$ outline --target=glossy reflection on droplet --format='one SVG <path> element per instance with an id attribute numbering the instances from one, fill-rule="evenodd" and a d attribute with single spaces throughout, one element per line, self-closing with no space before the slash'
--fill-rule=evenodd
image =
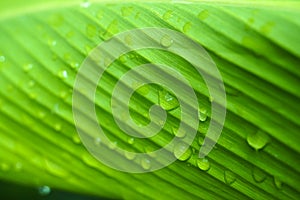
<path id="1" fill-rule="evenodd" d="M 51 192 L 51 188 L 48 186 L 42 186 L 38 188 L 38 193 L 42 196 L 46 196 L 50 194 Z"/>
<path id="2" fill-rule="evenodd" d="M 167 48 L 171 46 L 173 43 L 174 42 L 171 36 L 169 35 L 165 35 L 161 38 L 160 43 L 162 46 Z"/>
<path id="3" fill-rule="evenodd" d="M 197 164 L 198 168 L 204 171 L 208 171 L 210 168 L 211 167 L 209 162 L 208 159 L 204 158 L 198 158 L 197 160 Z"/>
<path id="4" fill-rule="evenodd" d="M 169 110 L 167 111 L 175 109 L 179 107 L 179 103 L 176 97 L 169 93 L 168 91 L 164 90 L 160 90 L 159 93 L 159 105 L 165 110 Z"/>
<path id="5" fill-rule="evenodd" d="M 186 136 L 186 131 L 182 129 L 180 130 L 177 129 L 179 128 L 172 127 L 172 132 L 176 137 L 180 137 L 181 138 Z"/>
<path id="6" fill-rule="evenodd" d="M 190 158 L 192 154 L 192 150 L 189 146 L 188 144 L 183 143 L 180 143 L 176 144 L 174 148 L 174 152 L 173 152 L 175 157 L 179 160 L 181 161 L 185 161 L 189 159 Z"/>
<path id="7" fill-rule="evenodd" d="M 143 169 L 147 170 L 151 168 L 151 163 L 150 159 L 146 158 L 142 158 L 141 163 L 141 167 L 142 165 Z"/>

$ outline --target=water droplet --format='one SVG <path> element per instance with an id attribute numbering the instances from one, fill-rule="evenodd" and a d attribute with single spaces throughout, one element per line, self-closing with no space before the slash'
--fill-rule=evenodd
<path id="1" fill-rule="evenodd" d="M 61 91 L 59 95 L 61 97 L 59 98 L 66 99 L 68 97 L 69 93 L 69 92 L 64 90 L 62 91 Z"/>
<path id="2" fill-rule="evenodd" d="M 209 11 L 205 9 L 205 10 L 202 11 L 198 14 L 198 18 L 201 20 L 205 20 L 209 15 Z"/>
<path id="3" fill-rule="evenodd" d="M 253 148 L 256 150 L 259 150 L 265 147 L 268 143 L 270 139 L 268 135 L 268 134 L 261 130 L 257 131 L 256 133 L 252 133 L 248 134 L 247 139 L 248 144 Z"/>
<path id="4" fill-rule="evenodd" d="M 118 22 L 117 20 L 113 20 L 109 25 L 103 35 L 104 39 L 106 39 L 106 40 L 110 38 L 110 37 L 118 32 Z"/>
<path id="5" fill-rule="evenodd" d="M 208 116 L 207 115 L 207 110 L 204 108 L 200 108 L 198 114 L 199 120 L 203 122 L 206 121 Z"/>
<path id="6" fill-rule="evenodd" d="M 224 179 L 225 183 L 229 185 L 233 184 L 236 180 L 236 174 L 233 173 L 233 172 L 229 170 L 225 170 L 224 173 Z"/>
<path id="7" fill-rule="evenodd" d="M 5 56 L 0 56 L 0 61 L 1 63 L 5 62 L 6 59 Z"/>
<path id="8" fill-rule="evenodd" d="M 282 185 L 283 185 L 282 181 L 277 177 L 274 177 L 274 184 L 277 189 L 282 189 Z"/>
<path id="9" fill-rule="evenodd" d="M 141 161 L 141 165 L 143 168 L 143 169 L 147 170 L 151 168 L 151 161 L 147 158 L 142 158 Z"/>
<path id="10" fill-rule="evenodd" d="M 76 135 L 73 135 L 72 139 L 75 144 L 80 144 L 81 142 L 81 140 L 79 136 L 77 135 L 79 134 L 74 134 Z"/>
<path id="11" fill-rule="evenodd" d="M 67 38 L 69 38 L 73 37 L 75 33 L 73 32 L 75 31 L 69 31 L 66 35 Z"/>
<path id="12" fill-rule="evenodd" d="M 23 67 L 23 69 L 25 72 L 29 72 L 33 67 L 33 64 L 29 63 L 27 65 L 26 63 Z"/>
<path id="13" fill-rule="evenodd" d="M 101 138 L 97 137 L 94 139 L 94 144 L 98 146 L 98 144 L 99 146 L 101 142 Z"/>
<path id="14" fill-rule="evenodd" d="M 69 173 L 57 164 L 47 159 L 45 161 L 46 164 L 45 167 L 48 172 L 53 175 L 59 177 L 66 177 L 68 174 Z"/>
<path id="15" fill-rule="evenodd" d="M 133 11 L 133 7 L 122 7 L 121 9 L 121 13 L 123 17 L 126 17 L 131 15 Z"/>
<path id="16" fill-rule="evenodd" d="M 23 167 L 23 164 L 21 162 L 17 162 L 15 165 L 14 169 L 17 173 L 18 172 L 22 171 Z"/>
<path id="17" fill-rule="evenodd" d="M 80 64 L 77 62 L 71 62 L 71 64 L 70 64 L 72 69 L 75 69 L 79 68 Z"/>
<path id="18" fill-rule="evenodd" d="M 57 131 L 61 131 L 62 127 L 63 126 L 59 123 L 57 123 L 54 125 L 54 129 Z"/>
<path id="19" fill-rule="evenodd" d="M 260 29 L 262 33 L 266 34 L 270 33 L 275 25 L 275 23 L 273 22 L 268 22 L 264 24 Z"/>
<path id="20" fill-rule="evenodd" d="M 134 144 L 135 140 L 134 138 L 130 138 L 126 141 L 130 144 Z"/>
<path id="21" fill-rule="evenodd" d="M 185 23 L 185 25 L 183 27 L 183 32 L 186 33 L 191 29 L 192 25 L 192 23 L 190 22 L 189 22 Z"/>
<path id="22" fill-rule="evenodd" d="M 183 129 L 178 130 L 178 128 L 172 127 L 172 132 L 176 137 L 180 137 L 181 138 L 186 136 L 186 131 Z"/>
<path id="23" fill-rule="evenodd" d="M 32 92 L 29 93 L 29 98 L 33 100 L 37 98 L 37 94 Z"/>
<path id="24" fill-rule="evenodd" d="M 4 162 L 0 164 L 0 169 L 3 171 L 9 171 L 10 169 L 10 165 L 6 163 L 4 163 Z"/>
<path id="25" fill-rule="evenodd" d="M 64 17 L 62 15 L 58 14 L 51 16 L 49 20 L 49 23 L 51 26 L 58 27 L 62 25 L 64 21 Z"/>
<path id="26" fill-rule="evenodd" d="M 173 152 L 175 157 L 179 160 L 181 161 L 185 161 L 189 159 L 190 158 L 192 154 L 192 149 L 189 147 L 190 146 L 184 143 L 179 143 L 177 144 L 176 144 L 174 148 L 174 152 Z"/>
<path id="27" fill-rule="evenodd" d="M 165 90 L 160 90 L 159 93 L 159 104 L 163 109 L 168 111 L 171 110 L 175 109 L 179 107 L 179 103 L 176 97 L 175 97 L 167 91 Z"/>
<path id="28" fill-rule="evenodd" d="M 68 72 L 66 70 L 62 70 L 58 72 L 58 74 L 59 78 L 63 79 L 67 79 L 68 77 Z"/>
<path id="29" fill-rule="evenodd" d="M 97 17 L 100 21 L 103 17 L 104 11 L 101 9 L 96 13 L 96 19 Z"/>
<path id="30" fill-rule="evenodd" d="M 37 117 L 40 119 L 41 119 L 45 118 L 46 114 L 46 113 L 42 111 L 38 111 L 37 113 Z"/>
<path id="31" fill-rule="evenodd" d="M 91 38 L 95 36 L 96 36 L 97 32 L 97 29 L 95 25 L 89 24 L 86 26 L 86 35 Z"/>
<path id="32" fill-rule="evenodd" d="M 133 160 L 136 156 L 137 155 L 133 152 L 129 151 L 125 151 L 125 157 L 129 160 Z"/>
<path id="33" fill-rule="evenodd" d="M 256 167 L 253 169 L 252 177 L 253 176 L 254 181 L 258 183 L 262 183 L 267 177 L 267 174 L 262 170 Z"/>
<path id="34" fill-rule="evenodd" d="M 124 54 L 120 56 L 119 59 L 122 63 L 126 63 L 128 59 L 127 55 L 125 54 Z"/>
<path id="35" fill-rule="evenodd" d="M 209 161 L 205 158 L 198 158 L 197 161 L 197 165 L 199 168 L 200 169 L 204 171 L 208 171 L 210 169 L 210 165 Z"/>
<path id="36" fill-rule="evenodd" d="M 51 46 L 56 46 L 57 42 L 57 41 L 51 38 L 48 38 L 48 44 L 51 48 Z"/>
<path id="37" fill-rule="evenodd" d="M 115 142 L 110 142 L 108 145 L 109 148 L 113 150 L 117 148 L 117 141 L 113 141 Z"/>
<path id="38" fill-rule="evenodd" d="M 35 86 L 35 81 L 31 80 L 28 82 L 28 86 L 31 88 Z"/>
<path id="39" fill-rule="evenodd" d="M 200 136 L 199 135 L 198 142 L 198 143 L 201 147 L 203 145 L 204 141 L 204 137 Z"/>
<path id="40" fill-rule="evenodd" d="M 173 43 L 174 42 L 172 38 L 168 35 L 165 35 L 161 38 L 160 43 L 162 46 L 167 48 L 170 47 Z"/>
<path id="41" fill-rule="evenodd" d="M 80 5 L 80 7 L 85 8 L 86 8 L 90 7 L 91 3 L 87 0 L 84 0 Z"/>
<path id="42" fill-rule="evenodd" d="M 172 17 L 173 13 L 173 11 L 171 10 L 169 10 L 165 12 L 163 16 L 163 20 L 168 20 Z"/>
<path id="43" fill-rule="evenodd" d="M 50 194 L 51 192 L 51 188 L 48 186 L 42 186 L 38 188 L 38 193 L 42 196 L 46 196 Z"/>
<path id="44" fill-rule="evenodd" d="M 142 95 L 145 96 L 148 94 L 149 94 L 151 86 L 148 84 L 146 84 L 142 86 L 137 89 L 136 92 L 137 92 Z"/>

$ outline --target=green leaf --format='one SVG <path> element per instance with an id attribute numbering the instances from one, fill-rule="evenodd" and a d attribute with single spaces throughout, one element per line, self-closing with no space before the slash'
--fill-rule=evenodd
<path id="1" fill-rule="evenodd" d="M 166 2 L 127 2 L 109 3 L 99 2 L 64 3 L 40 4 L 33 0 L 27 8 L 21 0 L 19 6 L 3 2 L 0 12 L 0 91 L 0 179 L 38 187 L 44 185 L 71 191 L 119 199 L 298 199 L 300 195 L 300 157 L 299 86 L 300 40 L 298 36 L 300 29 L 300 4 L 296 1 L 242 1 L 238 3 L 230 1 L 216 2 L 192 1 L 188 3 L 182 1 Z M 72 96 L 75 79 L 80 66 L 91 50 L 100 43 L 108 40 L 115 34 L 134 29 L 148 27 L 159 27 L 179 31 L 203 46 L 208 52 L 220 71 L 225 85 L 227 100 L 227 115 L 222 133 L 215 147 L 204 159 L 198 158 L 199 151 L 211 120 L 211 98 L 204 80 L 196 74 L 190 63 L 178 55 L 156 49 L 146 49 L 134 51 L 122 56 L 111 65 L 98 84 L 95 101 L 95 108 L 98 119 L 114 145 L 135 152 L 146 152 L 155 150 L 169 142 L 174 136 L 183 137 L 189 134 L 177 131 L 180 120 L 180 107 L 172 92 L 158 85 L 146 85 L 138 89 L 131 98 L 130 113 L 135 122 L 145 125 L 150 122 L 149 110 L 152 105 L 159 104 L 167 110 L 167 120 L 159 134 L 147 140 L 128 136 L 122 132 L 113 119 L 109 102 L 114 86 L 123 74 L 136 66 L 147 63 L 158 63 L 171 66 L 185 76 L 191 84 L 199 100 L 200 107 L 198 132 L 193 144 L 184 151 L 187 143 L 181 143 L 174 147 L 174 154 L 179 160 L 164 168 L 151 173 L 135 174 L 117 171 L 96 160 L 86 149 L 79 138 L 74 122 L 72 110 Z M 129 152 L 126 157 L 146 169 L 150 169 L 152 164 L 147 160 L 136 160 Z M 162 46 L 169 47 L 173 41 L 166 37 L 161 40 Z M 92 138 L 97 146 L 100 142 L 98 138 Z M 133 42 L 127 37 L 127 43 Z"/>

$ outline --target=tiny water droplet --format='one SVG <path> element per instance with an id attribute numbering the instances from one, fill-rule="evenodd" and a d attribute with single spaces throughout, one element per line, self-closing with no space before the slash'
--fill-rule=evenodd
<path id="1" fill-rule="evenodd" d="M 51 192 L 51 188 L 48 186 L 42 186 L 38 188 L 38 193 L 42 196 L 46 196 L 50 194 Z"/>
<path id="2" fill-rule="evenodd" d="M 126 63 L 128 59 L 127 55 L 125 54 L 124 54 L 120 56 L 119 59 L 122 63 Z"/>
<path id="3" fill-rule="evenodd" d="M 102 9 L 98 10 L 98 12 L 96 14 L 96 19 L 97 17 L 100 21 L 103 17 L 104 11 Z"/>
<path id="4" fill-rule="evenodd" d="M 209 11 L 205 9 L 205 10 L 202 11 L 198 14 L 198 18 L 201 20 L 205 20 L 209 15 Z"/>
<path id="5" fill-rule="evenodd" d="M 97 32 L 97 29 L 95 25 L 89 24 L 86 26 L 86 35 L 91 38 L 95 36 L 96 36 Z"/>
<path id="6" fill-rule="evenodd" d="M 72 139 L 75 144 L 80 144 L 81 142 L 81 140 L 79 136 L 77 135 L 79 134 L 74 134 L 72 138 Z"/>
<path id="7" fill-rule="evenodd" d="M 62 15 L 58 14 L 56 15 L 54 15 L 50 17 L 49 22 L 50 25 L 56 27 L 58 27 L 62 25 L 64 21 L 64 17 Z"/>
<path id="8" fill-rule="evenodd" d="M 73 37 L 75 33 L 73 32 L 75 31 L 69 31 L 66 35 L 67 38 L 69 38 Z"/>
<path id="9" fill-rule="evenodd" d="M 186 136 L 186 131 L 183 129 L 178 130 L 178 128 L 172 127 L 172 132 L 176 137 L 180 137 L 181 138 Z"/>
<path id="10" fill-rule="evenodd" d="M 225 183 L 229 185 L 233 184 L 236 180 L 236 174 L 233 173 L 233 172 L 229 170 L 225 170 L 224 173 L 224 179 Z"/>
<path id="11" fill-rule="evenodd" d="M 130 138 L 126 141 L 130 144 L 134 144 L 135 140 L 135 138 Z"/>
<path id="12" fill-rule="evenodd" d="M 173 11 L 171 10 L 169 10 L 165 12 L 163 16 L 163 20 L 168 20 L 172 17 L 173 13 Z"/>
<path id="13" fill-rule="evenodd" d="M 142 95 L 145 96 L 150 92 L 150 90 L 151 86 L 149 84 L 145 84 L 147 85 L 144 85 L 138 88 L 136 91 L 137 92 Z"/>
<path id="14" fill-rule="evenodd" d="M 262 183 L 267 177 L 267 174 L 262 170 L 256 167 L 253 169 L 252 175 L 254 180 L 254 181 L 258 183 Z"/>
<path id="15" fill-rule="evenodd" d="M 192 25 L 192 23 L 190 22 L 189 22 L 185 23 L 185 25 L 183 27 L 183 32 L 186 33 L 191 29 Z"/>
<path id="16" fill-rule="evenodd" d="M 90 7 L 91 3 L 87 0 L 84 0 L 80 5 L 80 7 L 85 8 L 86 8 Z"/>
<path id="17" fill-rule="evenodd" d="M 159 93 L 159 101 L 158 99 L 159 104 L 163 109 L 168 111 L 171 110 L 175 109 L 179 107 L 179 103 L 176 97 L 175 97 L 167 91 L 165 90 L 160 90 Z"/>
<path id="18" fill-rule="evenodd" d="M 35 81 L 31 80 L 28 82 L 28 86 L 31 88 L 35 86 Z"/>
<path id="19" fill-rule="evenodd" d="M 29 98 L 33 100 L 37 98 L 37 94 L 32 92 L 29 93 Z"/>
<path id="20" fill-rule="evenodd" d="M 10 169 L 10 165 L 6 163 L 4 163 L 4 162 L 0 164 L 0 169 L 3 171 L 9 171 Z"/>
<path id="21" fill-rule="evenodd" d="M 133 152 L 129 151 L 125 151 L 125 157 L 129 160 L 133 160 L 136 156 L 137 155 Z"/>
<path id="22" fill-rule="evenodd" d="M 198 142 L 198 143 L 201 147 L 203 145 L 204 141 L 204 137 L 200 136 L 199 135 Z"/>
<path id="23" fill-rule="evenodd" d="M 37 113 L 37 117 L 40 119 L 41 119 L 45 118 L 46 114 L 46 113 L 42 111 L 38 111 Z"/>
<path id="24" fill-rule="evenodd" d="M 174 152 L 173 152 L 175 157 L 179 160 L 181 161 L 185 161 L 189 159 L 190 158 L 192 154 L 192 149 L 189 147 L 190 146 L 184 143 L 179 143 L 177 144 L 176 144 L 174 148 Z"/>
<path id="25" fill-rule="evenodd" d="M 17 173 L 18 172 L 22 171 L 23 167 L 23 164 L 21 162 L 17 162 L 15 165 L 14 169 Z"/>
<path id="26" fill-rule="evenodd" d="M 274 180 L 274 184 L 277 189 L 282 189 L 282 185 L 283 185 L 282 181 L 277 177 L 275 175 Z"/>
<path id="27" fill-rule="evenodd" d="M 64 90 L 62 91 L 61 91 L 59 95 L 61 97 L 59 98 L 66 99 L 68 97 L 69 93 L 69 92 Z"/>
<path id="28" fill-rule="evenodd" d="M 269 22 L 265 23 L 260 29 L 262 33 L 263 32 L 265 34 L 266 34 L 270 33 L 275 25 L 275 22 Z"/>
<path id="29" fill-rule="evenodd" d="M 66 70 L 62 70 L 58 72 L 58 74 L 59 78 L 63 79 L 67 79 L 68 77 L 68 72 Z"/>
<path id="30" fill-rule="evenodd" d="M 259 150 L 265 147 L 268 143 L 270 139 L 268 135 L 268 134 L 261 130 L 259 130 L 255 133 L 252 133 L 248 134 L 247 139 L 248 144 L 253 148 L 256 150 Z"/>
<path id="31" fill-rule="evenodd" d="M 160 43 L 162 46 L 167 48 L 171 46 L 173 43 L 174 42 L 172 38 L 170 37 L 172 36 L 166 35 L 165 35 L 161 38 Z"/>
<path id="32" fill-rule="evenodd" d="M 63 57 L 65 61 L 69 61 L 71 58 L 71 53 L 67 52 L 68 53 L 64 53 Z"/>
<path id="33" fill-rule="evenodd" d="M 204 171 L 208 171 L 210 169 L 210 165 L 209 161 L 205 158 L 198 158 L 197 161 L 197 165 L 199 168 L 200 169 Z"/>
<path id="34" fill-rule="evenodd" d="M 108 146 L 109 148 L 113 150 L 117 148 L 117 141 L 113 141 L 115 142 L 110 142 Z"/>
<path id="35" fill-rule="evenodd" d="M 51 46 L 56 46 L 57 45 L 57 41 L 51 38 L 48 38 L 48 44 L 51 48 Z"/>
<path id="36" fill-rule="evenodd" d="M 6 59 L 5 56 L 0 56 L 0 61 L 1 63 L 5 62 Z"/>
<path id="37" fill-rule="evenodd" d="M 207 115 L 207 110 L 204 108 L 201 109 L 200 107 L 198 114 L 199 120 L 203 122 L 206 121 L 208 116 Z"/>
<path id="38" fill-rule="evenodd" d="M 106 30 L 103 35 L 104 39 L 106 39 L 106 40 L 110 38 L 110 37 L 118 32 L 118 22 L 117 20 L 113 20 L 108 26 Z"/>
<path id="39" fill-rule="evenodd" d="M 141 161 L 141 165 L 143 168 L 143 169 L 147 170 L 151 168 L 151 163 L 150 159 L 146 158 L 142 158 Z"/>
<path id="40" fill-rule="evenodd" d="M 46 164 L 45 167 L 48 172 L 53 175 L 59 177 L 66 177 L 68 174 L 68 172 L 62 168 L 62 167 L 55 163 L 47 159 L 45 161 Z"/>
<path id="41" fill-rule="evenodd" d="M 62 127 L 63 126 L 59 123 L 57 123 L 54 125 L 54 129 L 57 131 L 61 131 Z"/>
<path id="42" fill-rule="evenodd" d="M 26 63 L 23 67 L 24 72 L 28 72 L 33 68 L 33 64 L 29 63 L 27 65 Z"/>

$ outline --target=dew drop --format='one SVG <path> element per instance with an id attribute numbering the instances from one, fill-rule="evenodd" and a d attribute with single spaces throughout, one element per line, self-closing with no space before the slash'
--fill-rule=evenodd
<path id="1" fill-rule="evenodd" d="M 178 130 L 178 128 L 172 127 L 172 133 L 177 137 L 181 138 L 186 136 L 186 131 L 183 129 Z"/>
<path id="2" fill-rule="evenodd" d="M 160 43 L 162 46 L 167 48 L 171 46 L 173 43 L 174 42 L 172 38 L 170 37 L 172 36 L 166 35 L 165 35 L 161 38 Z"/>
<path id="3" fill-rule="evenodd" d="M 142 158 L 141 161 L 141 165 L 143 168 L 143 169 L 147 170 L 151 168 L 151 163 L 150 159 L 146 158 Z"/>
<path id="4" fill-rule="evenodd" d="M 109 148 L 113 150 L 117 148 L 117 143 L 118 145 L 117 141 L 113 141 L 115 142 L 110 142 L 108 145 Z"/>
<path id="5" fill-rule="evenodd" d="M 283 185 L 282 181 L 277 177 L 274 177 L 274 184 L 277 189 L 282 189 L 282 185 Z"/>
<path id="6" fill-rule="evenodd" d="M 10 169 L 10 165 L 6 163 L 2 162 L 0 165 L 0 169 L 3 171 L 9 171 Z"/>
<path id="7" fill-rule="evenodd" d="M 61 131 L 62 127 L 63 126 L 59 123 L 57 123 L 54 125 L 54 129 L 57 131 Z"/>
<path id="8" fill-rule="evenodd" d="M 259 150 L 265 147 L 268 143 L 270 139 L 268 135 L 268 134 L 261 130 L 259 130 L 255 133 L 252 133 L 248 134 L 247 139 L 248 144 L 253 148 L 256 150 Z"/>
<path id="9" fill-rule="evenodd" d="M 267 177 L 267 174 L 262 170 L 256 167 L 253 169 L 252 175 L 254 180 L 254 181 L 258 183 L 262 183 Z"/>
<path id="10" fill-rule="evenodd" d="M 51 38 L 49 38 L 48 40 L 48 44 L 51 48 L 51 46 L 56 46 L 57 45 L 57 41 Z"/>
<path id="11" fill-rule="evenodd" d="M 51 188 L 48 186 L 42 186 L 38 188 L 38 193 L 42 196 L 46 196 L 50 194 L 51 192 Z"/>
<path id="12" fill-rule="evenodd" d="M 53 175 L 59 177 L 66 177 L 68 174 L 68 172 L 61 167 L 55 163 L 47 159 L 45 161 L 46 164 L 45 167 L 48 172 Z"/>
<path id="13" fill-rule="evenodd" d="M 6 62 L 4 61 L 6 60 L 5 56 L 0 56 L 0 63 Z"/>
<path id="14" fill-rule="evenodd" d="M 91 24 L 88 24 L 86 27 L 86 35 L 91 38 L 95 36 L 96 36 L 97 30 L 96 26 Z"/>
<path id="15" fill-rule="evenodd" d="M 171 10 L 169 10 L 165 12 L 163 16 L 163 20 L 168 20 L 172 17 L 173 13 L 173 11 Z"/>
<path id="16" fill-rule="evenodd" d="M 41 119 L 45 118 L 46 114 L 46 113 L 42 111 L 38 111 L 37 113 L 37 117 L 40 119 Z"/>
<path id="17" fill-rule="evenodd" d="M 236 180 L 236 176 L 233 172 L 229 170 L 225 170 L 224 173 L 224 179 L 225 183 L 229 185 L 233 184 Z"/>
<path id="18" fill-rule="evenodd" d="M 200 107 L 198 114 L 199 120 L 203 122 L 206 121 L 208 116 L 207 115 L 207 110 L 203 108 L 201 109 Z"/>
<path id="19" fill-rule="evenodd" d="M 15 165 L 14 169 L 17 173 L 18 172 L 22 171 L 23 167 L 23 164 L 21 162 L 17 162 Z"/>
<path id="20" fill-rule="evenodd" d="M 264 24 L 260 29 L 262 33 L 266 34 L 270 33 L 275 25 L 275 23 L 273 22 L 268 22 Z"/>
<path id="21" fill-rule="evenodd" d="M 73 37 L 75 33 L 73 32 L 75 31 L 69 31 L 66 35 L 67 38 L 69 38 Z"/>
<path id="22" fill-rule="evenodd" d="M 59 95 L 61 97 L 59 98 L 66 99 L 68 97 L 69 93 L 69 92 L 64 90 L 62 91 L 61 91 Z"/>
<path id="23" fill-rule="evenodd" d="M 189 147 L 190 146 L 184 143 L 179 143 L 177 144 L 176 144 L 174 148 L 174 152 L 173 152 L 175 157 L 179 160 L 181 161 L 185 161 L 189 159 L 190 158 L 192 154 L 192 149 Z"/>
<path id="24" fill-rule="evenodd" d="M 129 151 L 125 151 L 125 157 L 129 160 L 133 160 L 136 156 L 137 155 L 133 152 Z"/>
<path id="25" fill-rule="evenodd" d="M 192 23 L 190 22 L 189 22 L 185 23 L 185 25 L 183 27 L 183 32 L 186 33 L 191 29 L 192 25 Z"/>
<path id="26" fill-rule="evenodd" d="M 28 82 L 28 86 L 31 88 L 35 86 L 35 81 L 31 80 Z"/>
<path id="27" fill-rule="evenodd" d="M 145 96 L 148 94 L 149 94 L 151 87 L 149 84 L 146 84 L 142 86 L 137 89 L 136 92 L 137 92 L 142 95 Z"/>
<path id="28" fill-rule="evenodd" d="M 134 144 L 135 140 L 134 138 L 128 138 L 128 141 L 127 139 L 128 144 Z"/>
<path id="29" fill-rule="evenodd" d="M 204 137 L 200 136 L 199 135 L 198 141 L 198 143 L 201 147 L 204 143 Z"/>
<path id="30" fill-rule="evenodd" d="M 74 134 L 72 138 L 72 139 L 75 144 L 80 144 L 81 142 L 81 140 L 79 136 L 77 135 L 79 134 Z"/>
<path id="31" fill-rule="evenodd" d="M 160 106 L 165 110 L 167 110 L 167 111 L 175 109 L 179 107 L 179 103 L 176 97 L 175 97 L 167 91 L 165 90 L 160 90 L 159 93 L 159 101 L 158 101 Z"/>
<path id="32" fill-rule="evenodd" d="M 24 72 L 28 72 L 33 68 L 33 64 L 29 63 L 27 65 L 26 63 L 23 67 Z"/>
<path id="33" fill-rule="evenodd" d="M 32 92 L 29 93 L 29 98 L 33 100 L 37 98 L 37 94 Z"/>
<path id="34" fill-rule="evenodd" d="M 96 13 L 96 19 L 97 17 L 100 21 L 103 17 L 103 15 L 104 13 L 102 9 L 100 10 Z"/>
<path id="35" fill-rule="evenodd" d="M 103 35 L 104 39 L 109 39 L 110 37 L 118 32 L 118 22 L 117 20 L 113 20 L 108 26 L 106 30 Z"/>
<path id="36" fill-rule="evenodd" d="M 80 5 L 80 7 L 85 8 L 86 8 L 90 7 L 91 3 L 87 0 L 84 0 Z"/>
<path id="37" fill-rule="evenodd" d="M 199 168 L 200 169 L 204 171 L 208 171 L 210 169 L 210 165 L 209 161 L 205 158 L 198 158 L 197 161 L 197 165 Z"/>
<path id="38" fill-rule="evenodd" d="M 202 11 L 198 14 L 198 18 L 201 20 L 205 20 L 209 15 L 209 11 L 205 9 L 205 10 Z"/>
<path id="39" fill-rule="evenodd" d="M 130 16 L 131 15 L 133 11 L 133 7 L 122 7 L 121 10 L 121 15 L 124 17 Z"/>
<path id="40" fill-rule="evenodd" d="M 59 78 L 63 79 L 67 79 L 68 77 L 68 72 L 66 70 L 62 70 L 58 72 L 58 74 Z"/>
<path id="41" fill-rule="evenodd" d="M 99 146 L 101 142 L 101 138 L 100 137 L 96 137 L 94 140 L 94 144 L 98 146 L 98 144 Z"/>

